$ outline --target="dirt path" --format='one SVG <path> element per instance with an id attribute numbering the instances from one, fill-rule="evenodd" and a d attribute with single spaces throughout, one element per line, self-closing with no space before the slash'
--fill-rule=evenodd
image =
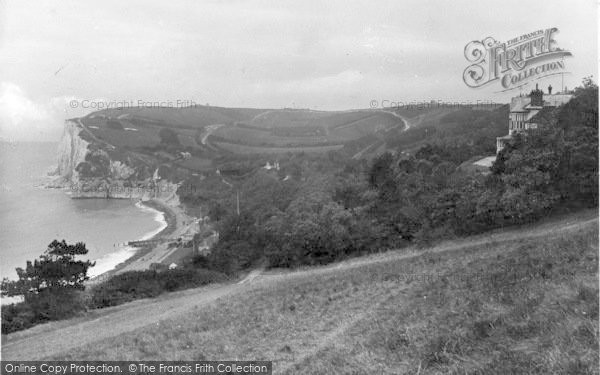
<path id="1" fill-rule="evenodd" d="M 202 136 L 201 142 L 203 145 L 207 145 L 207 140 L 210 135 L 219 128 L 225 125 L 223 124 L 212 124 L 214 125 L 209 125 L 205 127 L 205 132 Z"/>
<path id="2" fill-rule="evenodd" d="M 294 358 L 293 362 L 289 362 L 277 367 L 277 374 L 293 374 L 294 366 L 298 365 L 305 361 L 307 361 L 311 358 L 318 355 L 322 351 L 336 344 L 339 338 L 346 334 L 350 329 L 360 322 L 370 317 L 385 301 L 380 301 L 380 302 L 372 306 L 368 309 L 350 317 L 340 317 L 341 324 L 331 331 L 326 334 L 319 340 L 317 344 L 313 346 L 308 350 L 298 353 Z M 408 285 L 404 285 L 396 294 L 394 297 L 396 298 L 400 295 L 404 295 Z"/>
<path id="3" fill-rule="evenodd" d="M 402 120 L 405 126 L 406 127 L 402 130 L 404 131 L 406 131 L 411 128 L 411 124 L 408 120 L 408 119 L 402 116 L 395 112 L 391 111 L 384 110 L 381 112 L 384 112 L 389 113 L 398 118 Z"/>
<path id="4" fill-rule="evenodd" d="M 577 230 L 584 226 L 593 224 L 598 225 L 597 213 L 594 212 L 582 219 L 567 218 L 530 227 L 494 232 L 455 241 L 447 241 L 428 250 L 411 250 L 393 251 L 343 262 L 328 266 L 312 268 L 290 272 L 285 271 L 251 272 L 242 282 L 216 285 L 173 293 L 154 299 L 142 300 L 111 308 L 92 311 L 84 317 L 41 325 L 28 330 L 4 336 L 2 340 L 2 360 L 33 360 L 46 358 L 80 346 L 127 333 L 139 328 L 160 324 L 161 320 L 170 319 L 210 304 L 222 297 L 247 291 L 251 288 L 260 288 L 274 285 L 284 279 L 305 278 L 317 274 L 337 272 L 341 269 L 357 268 L 367 264 L 392 261 L 422 256 L 426 254 L 456 251 L 466 247 L 479 246 L 498 241 L 518 241 L 557 234 Z M 312 353 L 305 353 L 305 357 L 309 357 Z M 332 338 L 341 332 L 335 332 Z"/>
<path id="5" fill-rule="evenodd" d="M 2 360 L 33 360 L 40 359 L 95 341 L 123 334 L 139 328 L 158 323 L 162 320 L 185 313 L 215 301 L 233 292 L 243 290 L 243 285 L 255 278 L 257 272 L 251 272 L 246 278 L 236 283 L 216 285 L 177 292 L 169 294 L 153 299 L 147 299 L 133 302 L 120 306 L 90 312 L 86 317 L 40 325 L 28 330 L 8 335 L 3 337 L 1 350 Z"/>
<path id="6" fill-rule="evenodd" d="M 402 121 L 399 125 L 386 130 L 385 129 L 386 132 L 402 125 L 404 126 L 404 129 L 402 129 L 402 133 L 408 130 L 412 126 L 408 119 L 400 115 L 395 112 L 386 110 L 382 110 L 381 112 L 389 113 Z M 377 142 L 370 144 L 366 147 L 362 149 L 352 156 L 352 159 L 359 159 L 364 153 L 375 145 L 381 141 L 378 140 Z"/>

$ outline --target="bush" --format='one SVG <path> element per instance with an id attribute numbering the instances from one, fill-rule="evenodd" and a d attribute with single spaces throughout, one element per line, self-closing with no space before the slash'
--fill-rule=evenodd
<path id="1" fill-rule="evenodd" d="M 79 242 L 71 246 L 64 241 L 54 240 L 40 257 L 32 262 L 28 261 L 25 269 L 17 267 L 18 280 L 3 279 L 0 285 L 0 295 L 11 297 L 20 296 L 24 297 L 24 302 L 6 308 L 2 313 L 2 332 L 6 333 L 27 328 L 36 324 L 47 321 L 65 319 L 73 316 L 84 310 L 85 306 L 82 297 L 85 287 L 84 283 L 87 279 L 87 269 L 95 264 L 89 261 L 76 260 L 77 256 L 85 255 L 88 251 L 83 243 Z"/>
<path id="2" fill-rule="evenodd" d="M 171 145 L 180 145 L 180 140 L 179 142 L 178 136 L 176 132 L 169 128 L 163 128 L 159 131 L 159 135 L 162 144 Z"/>
<path id="3" fill-rule="evenodd" d="M 38 294 L 37 298 L 24 302 L 2 306 L 2 312 L 1 317 L 2 325 L 1 330 L 2 334 L 7 334 L 26 329 L 38 324 L 51 321 L 65 319 L 75 316 L 86 309 L 83 298 L 84 292 L 71 289 L 66 290 L 49 292 L 47 290 Z"/>
<path id="4" fill-rule="evenodd" d="M 2 325 L 1 330 L 2 334 L 8 334 L 17 331 L 29 328 L 38 322 L 33 311 L 32 311 L 30 306 L 24 303 L 17 303 L 3 306 L 1 315 Z"/>
<path id="5" fill-rule="evenodd" d="M 138 299 L 155 297 L 165 292 L 180 290 L 205 285 L 210 283 L 223 281 L 226 279 L 225 275 L 216 271 L 204 269 L 190 269 L 178 269 L 165 271 L 161 272 L 153 270 L 127 272 L 114 276 L 108 280 L 92 288 L 90 308 L 100 308 L 119 305 L 131 301 Z"/>
<path id="6" fill-rule="evenodd" d="M 206 256 L 199 254 L 195 255 L 192 259 L 192 263 L 195 267 L 202 268 L 211 268 L 210 265 L 210 260 Z"/>

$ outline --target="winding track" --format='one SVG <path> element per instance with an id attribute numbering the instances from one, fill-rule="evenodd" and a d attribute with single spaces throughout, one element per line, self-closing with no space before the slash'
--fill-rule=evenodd
<path id="1" fill-rule="evenodd" d="M 396 117 L 400 119 L 404 125 L 404 129 L 401 131 L 403 132 L 407 131 L 412 126 L 408 119 L 402 116 L 395 112 L 386 110 L 382 110 L 379 112 L 383 112 L 391 114 Z M 352 156 L 352 159 L 358 159 L 368 150 L 372 147 L 379 142 L 380 141 L 378 141 L 367 146 Z M 396 126 L 386 130 L 387 131 L 388 131 L 397 127 L 400 126 L 399 124 L 398 126 Z"/>

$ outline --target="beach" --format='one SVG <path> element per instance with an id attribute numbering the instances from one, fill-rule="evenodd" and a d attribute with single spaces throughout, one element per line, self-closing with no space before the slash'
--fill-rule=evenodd
<path id="1" fill-rule="evenodd" d="M 158 199 L 152 199 L 144 201 L 140 200 L 136 205 L 145 210 L 150 210 L 157 213 L 156 218 L 160 218 L 163 224 L 157 232 L 144 236 L 138 240 L 152 240 L 171 239 L 174 241 L 167 241 L 157 244 L 138 247 L 128 246 L 124 249 L 127 253 L 127 257 L 113 267 L 95 275 L 90 280 L 91 284 L 103 281 L 114 275 L 129 271 L 138 271 L 150 269 L 152 263 L 161 263 L 179 249 L 176 248 L 169 248 L 169 243 L 176 241 L 179 238 L 188 238 L 194 235 L 198 230 L 198 224 L 196 219 L 187 215 L 181 206 L 177 202 Z"/>

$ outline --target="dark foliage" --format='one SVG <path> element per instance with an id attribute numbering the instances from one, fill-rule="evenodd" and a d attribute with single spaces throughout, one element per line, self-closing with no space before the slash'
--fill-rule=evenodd
<path id="1" fill-rule="evenodd" d="M 508 114 L 507 105 L 491 111 L 459 110 L 443 116 L 435 127 L 405 132 L 407 139 L 419 140 L 420 145 L 406 143 L 412 150 L 400 148 L 395 154 L 386 153 L 374 159 L 369 166 L 347 159 L 348 152 L 309 157 L 303 156 L 280 158 L 283 174 L 265 173 L 236 181 L 236 188 L 220 187 L 221 194 L 207 192 L 186 198 L 189 203 L 206 204 L 218 220 L 220 239 L 209 257 L 212 266 L 229 273 L 260 264 L 279 267 L 326 263 L 348 257 L 415 242 L 425 244 L 440 238 L 477 233 L 502 226 L 530 222 L 563 207 L 592 207 L 598 204 L 598 123 L 590 120 L 597 116 L 597 86 L 589 84 L 577 90 L 575 98 L 566 105 L 550 112 L 540 128 L 515 137 L 501 153 L 487 175 L 460 167 L 466 160 L 495 153 L 495 137 L 505 133 Z M 289 165 L 299 165 L 301 177 L 282 181 L 281 176 L 286 176 Z M 235 191 L 240 193 L 242 213 L 235 213 Z M 215 179 L 215 187 L 222 183 Z"/>
<path id="2" fill-rule="evenodd" d="M 46 321 L 63 319 L 73 316 L 85 309 L 81 296 L 81 292 L 84 288 L 84 281 L 88 279 L 86 270 L 95 264 L 88 261 L 75 260 L 77 256 L 85 255 L 88 251 L 82 242 L 72 245 L 54 240 L 43 254 L 35 262 L 28 261 L 25 269 L 17 268 L 18 280 L 12 280 L 4 279 L 0 286 L 2 296 L 22 296 L 24 301 L 14 306 L 2 310 L 2 332 L 7 333 L 26 328 L 35 324 Z"/>
<path id="3" fill-rule="evenodd" d="M 163 271 L 161 272 L 155 270 L 126 272 L 112 277 L 108 280 L 92 288 L 91 295 L 90 308 L 100 308 L 122 304 L 134 300 L 144 298 L 152 298 L 164 293 L 194 287 L 205 285 L 210 283 L 222 281 L 226 279 L 224 275 L 218 272 L 210 270 L 193 268 L 186 268 Z"/>
<path id="4" fill-rule="evenodd" d="M 180 141 L 179 141 L 177 133 L 173 130 L 169 128 L 162 128 L 159 132 L 159 136 L 161 140 L 161 143 L 167 145 L 176 145 L 176 146 L 180 145 Z"/>

